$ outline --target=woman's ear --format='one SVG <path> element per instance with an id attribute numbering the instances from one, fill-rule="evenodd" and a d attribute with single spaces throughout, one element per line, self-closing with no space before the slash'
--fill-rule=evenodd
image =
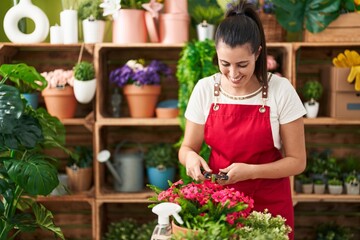
<path id="1" fill-rule="evenodd" d="M 262 46 L 259 46 L 259 47 L 256 53 L 256 60 L 257 60 L 261 52 L 262 48 Z"/>

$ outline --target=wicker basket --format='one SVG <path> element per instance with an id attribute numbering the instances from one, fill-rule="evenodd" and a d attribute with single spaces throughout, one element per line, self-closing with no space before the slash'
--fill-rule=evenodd
<path id="1" fill-rule="evenodd" d="M 273 14 L 268 14 L 261 12 L 259 14 L 261 22 L 262 22 L 265 34 L 266 40 L 268 42 L 283 42 L 285 38 L 285 31 L 277 21 L 275 15 Z"/>

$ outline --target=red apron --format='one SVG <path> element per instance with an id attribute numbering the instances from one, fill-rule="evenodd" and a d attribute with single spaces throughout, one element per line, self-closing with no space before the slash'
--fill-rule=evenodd
<path id="1" fill-rule="evenodd" d="M 212 104 L 209 115 L 205 124 L 204 140 L 211 149 L 209 164 L 214 173 L 218 173 L 220 169 L 225 168 L 234 163 L 239 162 L 253 164 L 262 164 L 272 162 L 282 158 L 282 155 L 278 149 L 274 147 L 270 121 L 270 110 L 269 106 L 253 105 L 226 104 L 216 103 L 217 107 Z M 287 219 L 287 224 L 294 230 L 294 216 L 291 195 L 291 190 L 289 177 L 277 179 L 259 179 L 242 181 L 235 184 L 229 185 L 251 197 L 254 199 L 254 210 L 259 211 L 263 211 L 266 207 L 273 216 L 280 215 Z M 265 111 L 259 111 L 261 107 L 265 107 Z M 289 237 L 293 240 L 293 230 Z"/>

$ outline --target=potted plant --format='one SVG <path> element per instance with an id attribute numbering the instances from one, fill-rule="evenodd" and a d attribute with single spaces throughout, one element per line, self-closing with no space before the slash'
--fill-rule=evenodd
<path id="1" fill-rule="evenodd" d="M 324 222 L 326 223 L 322 223 L 317 226 L 316 227 L 316 238 L 317 240 L 336 239 L 349 240 L 354 238 L 353 234 L 349 228 L 344 226 L 338 225 L 337 223 L 333 222 Z"/>
<path id="2" fill-rule="evenodd" d="M 301 179 L 302 188 L 302 192 L 305 194 L 309 194 L 313 193 L 313 190 L 314 186 L 313 181 L 310 177 L 306 176 L 303 176 Z"/>
<path id="3" fill-rule="evenodd" d="M 70 156 L 69 160 L 66 167 L 66 173 L 68 176 L 68 186 L 69 190 L 75 193 L 89 190 L 92 184 L 93 168 L 93 153 L 91 147 L 83 146 L 76 146 L 74 152 L 77 155 L 73 156 Z"/>
<path id="4" fill-rule="evenodd" d="M 127 100 L 130 111 L 130 116 L 136 118 L 148 118 L 154 116 L 156 104 L 161 91 L 161 76 L 170 77 L 172 74 L 172 70 L 168 65 L 157 60 L 153 60 L 145 67 L 145 59 L 139 59 L 137 60 L 130 60 L 124 65 L 110 72 L 109 78 L 111 83 L 123 88 L 123 93 Z"/>
<path id="5" fill-rule="evenodd" d="M 345 185 L 347 194 L 352 195 L 358 195 L 360 191 L 360 187 L 359 180 L 356 173 L 354 172 L 349 174 L 348 174 L 346 178 L 345 179 Z"/>
<path id="6" fill-rule="evenodd" d="M 224 13 L 223 11 L 219 6 L 215 5 L 209 5 L 205 6 L 201 5 L 196 5 L 191 11 L 190 9 L 190 13 L 193 19 L 196 24 L 196 28 L 199 42 L 200 41 L 204 41 L 206 39 L 214 40 L 215 27 L 223 18 Z"/>
<path id="7" fill-rule="evenodd" d="M 323 92 L 323 88 L 321 83 L 319 81 L 315 80 L 310 80 L 305 83 L 302 89 L 303 96 L 306 101 L 304 104 L 305 107 L 307 112 L 306 116 L 309 118 L 313 118 L 317 117 L 319 109 L 319 103 L 318 101 L 321 97 Z"/>
<path id="8" fill-rule="evenodd" d="M 42 95 L 47 109 L 50 114 L 60 119 L 73 118 L 76 112 L 77 105 L 77 101 L 74 94 L 73 85 L 74 83 L 73 70 L 55 69 L 56 70 L 40 73 L 48 82 L 48 86 L 42 91 Z"/>
<path id="9" fill-rule="evenodd" d="M 314 193 L 317 194 L 324 194 L 325 192 L 325 187 L 326 187 L 325 183 L 323 179 L 316 179 L 314 182 Z"/>
<path id="10" fill-rule="evenodd" d="M 84 41 L 86 43 L 96 43 L 103 42 L 104 33 L 105 27 L 105 22 L 106 18 L 103 14 L 103 8 L 99 7 L 103 0 L 84 0 L 79 3 L 78 10 L 78 17 L 82 22 L 82 26 Z"/>
<path id="11" fill-rule="evenodd" d="M 150 221 L 142 224 L 138 223 L 135 219 L 131 218 L 126 218 L 119 221 L 109 223 L 108 229 L 103 238 L 105 240 L 147 240 L 151 239 L 152 233 L 156 225 L 156 221 Z"/>
<path id="12" fill-rule="evenodd" d="M 52 192 L 59 184 L 56 167 L 53 164 L 57 161 L 54 157 L 43 154 L 43 150 L 56 147 L 60 148 L 70 155 L 72 153 L 64 148 L 65 140 L 65 128 L 58 119 L 51 116 L 47 111 L 42 108 L 34 109 L 28 106 L 21 100 L 18 88 L 5 84 L 8 80 L 12 81 L 16 78 L 30 85 L 36 84 L 39 79 L 44 80 L 42 76 L 36 71 L 36 69 L 25 64 L 20 64 L 3 64 L 0 68 L 0 74 L 3 78 L 0 82 L 0 109 L 5 110 L 0 112 L 0 155 L 2 156 L 0 160 L 0 170 L 1 174 L 0 183 L 0 194 L 2 197 L 0 204 L 0 240 L 12 239 L 22 232 L 32 232 L 39 228 L 51 231 L 59 238 L 65 239 L 60 228 L 54 225 L 51 212 L 42 205 L 36 201 L 36 196 L 46 196 Z M 41 90 L 44 86 L 38 86 Z"/>
<path id="13" fill-rule="evenodd" d="M 173 145 L 169 143 L 160 143 L 150 146 L 144 157 L 147 173 L 148 178 L 150 184 L 165 190 L 169 187 L 168 181 L 174 182 L 175 177 L 176 167 L 178 164 L 177 152 Z"/>
<path id="14" fill-rule="evenodd" d="M 328 189 L 330 194 L 337 195 L 342 194 L 343 190 L 343 182 L 338 178 L 333 178 L 328 180 Z"/>
<path id="15" fill-rule="evenodd" d="M 149 205 L 150 209 L 159 203 L 166 202 L 176 203 L 181 206 L 181 210 L 179 214 L 184 223 L 184 227 L 180 227 L 176 221 L 172 222 L 173 237 L 177 239 L 183 236 L 182 232 L 187 231 L 189 235 L 193 236 L 197 234 L 201 236 L 207 232 L 215 230 L 212 228 L 221 226 L 221 230 L 215 235 L 222 234 L 220 239 L 231 239 L 231 236 L 238 236 L 242 239 L 257 239 L 258 237 L 271 235 L 276 239 L 285 239 L 291 230 L 285 223 L 285 219 L 280 216 L 274 217 L 265 210 L 261 212 L 253 210 L 254 204 L 253 199 L 235 190 L 208 180 L 202 183 L 191 183 L 185 184 L 181 179 L 171 185 L 168 189 L 163 191 L 151 185 L 151 187 L 157 195 L 149 199 L 155 203 Z M 250 235 L 254 238 L 244 238 Z M 210 239 L 214 239 L 213 235 Z"/>
<path id="16" fill-rule="evenodd" d="M 95 94 L 96 86 L 95 69 L 92 63 L 91 63 L 87 61 L 80 61 L 75 65 L 73 69 L 74 75 L 74 85 L 73 83 L 74 91 L 74 95 L 78 102 L 85 104 L 90 102 L 93 98 Z"/>

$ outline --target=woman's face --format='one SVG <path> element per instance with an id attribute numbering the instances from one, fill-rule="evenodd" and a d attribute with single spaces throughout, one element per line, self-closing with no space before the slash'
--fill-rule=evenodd
<path id="1" fill-rule="evenodd" d="M 250 44 L 246 44 L 232 48 L 220 40 L 216 49 L 217 51 L 218 63 L 220 71 L 225 77 L 228 80 L 226 84 L 230 84 L 231 87 L 238 88 L 244 87 L 252 80 L 256 80 L 254 73 L 256 60 L 259 54 L 260 53 L 252 53 Z"/>

